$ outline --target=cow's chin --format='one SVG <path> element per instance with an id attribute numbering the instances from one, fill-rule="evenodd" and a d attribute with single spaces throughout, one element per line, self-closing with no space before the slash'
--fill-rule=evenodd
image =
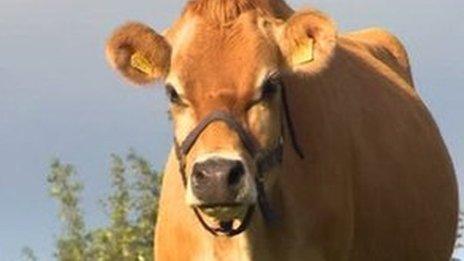
<path id="1" fill-rule="evenodd" d="M 216 205 L 212 206 L 204 205 L 197 206 L 203 214 L 208 217 L 214 221 L 219 222 L 228 222 L 236 220 L 243 220 L 250 206 L 251 205 L 246 204 L 225 204 L 223 205 Z"/>

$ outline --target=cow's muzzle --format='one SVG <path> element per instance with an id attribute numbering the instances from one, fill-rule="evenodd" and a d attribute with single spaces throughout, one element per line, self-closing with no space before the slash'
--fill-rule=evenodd
<path id="1" fill-rule="evenodd" d="M 243 183 L 246 177 L 250 177 L 243 162 L 219 158 L 213 158 L 201 163 L 197 163 L 193 166 L 193 170 L 190 182 L 192 191 L 199 200 L 205 204 L 193 206 L 194 212 L 205 229 L 215 235 L 219 233 L 230 236 L 234 236 L 246 230 L 250 222 L 254 209 L 254 204 L 248 205 L 238 198 Z M 265 219 L 270 219 L 271 213 L 264 190 L 264 173 L 280 164 L 282 160 L 283 144 L 281 139 L 272 149 L 259 149 L 259 144 L 249 132 L 236 120 L 232 114 L 222 111 L 214 111 L 200 122 L 189 134 L 181 144 L 175 142 L 180 171 L 184 185 L 187 189 L 188 182 L 186 174 L 186 157 L 203 131 L 212 123 L 218 121 L 226 123 L 228 127 L 237 133 L 244 147 L 252 159 L 256 174 L 253 178 L 256 187 L 258 203 Z M 214 216 L 220 223 L 220 228 L 213 228 L 207 224 L 199 210 L 211 216 Z M 240 218 L 243 222 L 235 229 L 233 225 L 235 218 Z"/>
<path id="2" fill-rule="evenodd" d="M 189 192 L 194 199 L 190 202 L 191 206 L 199 208 L 202 213 L 215 220 L 221 222 L 225 222 L 238 219 L 242 220 L 248 207 L 256 203 L 256 191 L 254 181 L 251 174 L 242 159 L 231 159 L 215 156 L 203 161 L 198 162 L 193 165 L 192 173 L 189 178 Z"/>
<path id="3" fill-rule="evenodd" d="M 238 160 L 231 160 L 220 158 L 213 158 L 200 163 L 196 163 L 193 167 L 193 171 L 191 177 L 191 185 L 193 193 L 199 201 L 214 206 L 226 205 L 235 202 L 237 202 L 239 193 L 245 182 L 245 178 L 246 170 L 244 164 Z"/>

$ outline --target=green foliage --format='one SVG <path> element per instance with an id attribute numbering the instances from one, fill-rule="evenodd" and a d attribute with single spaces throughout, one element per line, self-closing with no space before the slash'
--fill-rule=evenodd
<path id="1" fill-rule="evenodd" d="M 117 155 L 111 155 L 111 167 L 109 175 L 112 189 L 109 195 L 101 201 L 103 208 L 108 215 L 108 226 L 91 229 L 86 229 L 80 206 L 80 194 L 83 188 L 83 184 L 75 180 L 76 172 L 72 165 L 61 164 L 58 160 L 53 161 L 48 179 L 51 196 L 56 199 L 60 207 L 60 216 L 63 223 L 63 230 L 57 240 L 56 253 L 57 260 L 97 260 L 101 261 L 112 260 L 144 260 L 148 261 L 153 260 L 154 228 L 156 221 L 158 200 L 161 175 L 151 167 L 149 161 L 131 151 L 125 160 Z"/>
<path id="2" fill-rule="evenodd" d="M 85 232 L 85 226 L 81 210 L 79 206 L 80 194 L 84 186 L 79 181 L 75 181 L 74 177 L 76 174 L 74 167 L 68 164 L 63 164 L 58 160 L 54 160 L 51 165 L 51 171 L 47 178 L 50 185 L 50 195 L 58 201 L 60 207 L 59 214 L 61 220 L 63 224 L 63 231 L 57 243 L 57 249 L 55 256 L 60 260 L 70 261 L 75 260 L 84 260 L 84 256 L 86 247 Z"/>
<path id="3" fill-rule="evenodd" d="M 156 222 L 159 194 L 160 196 L 159 190 L 161 186 L 161 178 L 162 176 L 152 169 L 148 161 L 132 152 L 128 156 L 128 160 L 135 177 L 135 181 L 131 187 L 134 192 L 132 204 L 135 216 L 135 226 L 134 228 L 138 236 L 134 242 L 134 248 L 137 254 L 145 258 L 140 260 L 153 260 L 153 248 L 146 248 L 147 245 L 152 246 L 154 245 L 154 227 Z"/>

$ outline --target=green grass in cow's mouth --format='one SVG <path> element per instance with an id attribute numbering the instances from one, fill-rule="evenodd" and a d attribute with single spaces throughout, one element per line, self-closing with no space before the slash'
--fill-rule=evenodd
<path id="1" fill-rule="evenodd" d="M 249 205 L 241 204 L 216 204 L 212 205 L 204 205 L 198 206 L 202 213 L 213 219 L 217 221 L 231 221 L 237 219 L 243 219 L 248 209 Z"/>

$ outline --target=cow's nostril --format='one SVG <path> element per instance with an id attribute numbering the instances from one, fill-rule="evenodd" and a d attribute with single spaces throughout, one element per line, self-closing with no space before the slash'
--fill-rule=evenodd
<path id="1" fill-rule="evenodd" d="M 195 167 L 193 173 L 193 178 L 192 180 L 195 186 L 198 186 L 205 182 L 207 178 L 207 174 L 202 170 L 198 168 Z"/>
<path id="2" fill-rule="evenodd" d="M 229 173 L 227 182 L 228 186 L 232 187 L 238 185 L 244 175 L 245 171 L 243 164 L 240 162 L 236 162 L 232 168 L 231 169 Z"/>

